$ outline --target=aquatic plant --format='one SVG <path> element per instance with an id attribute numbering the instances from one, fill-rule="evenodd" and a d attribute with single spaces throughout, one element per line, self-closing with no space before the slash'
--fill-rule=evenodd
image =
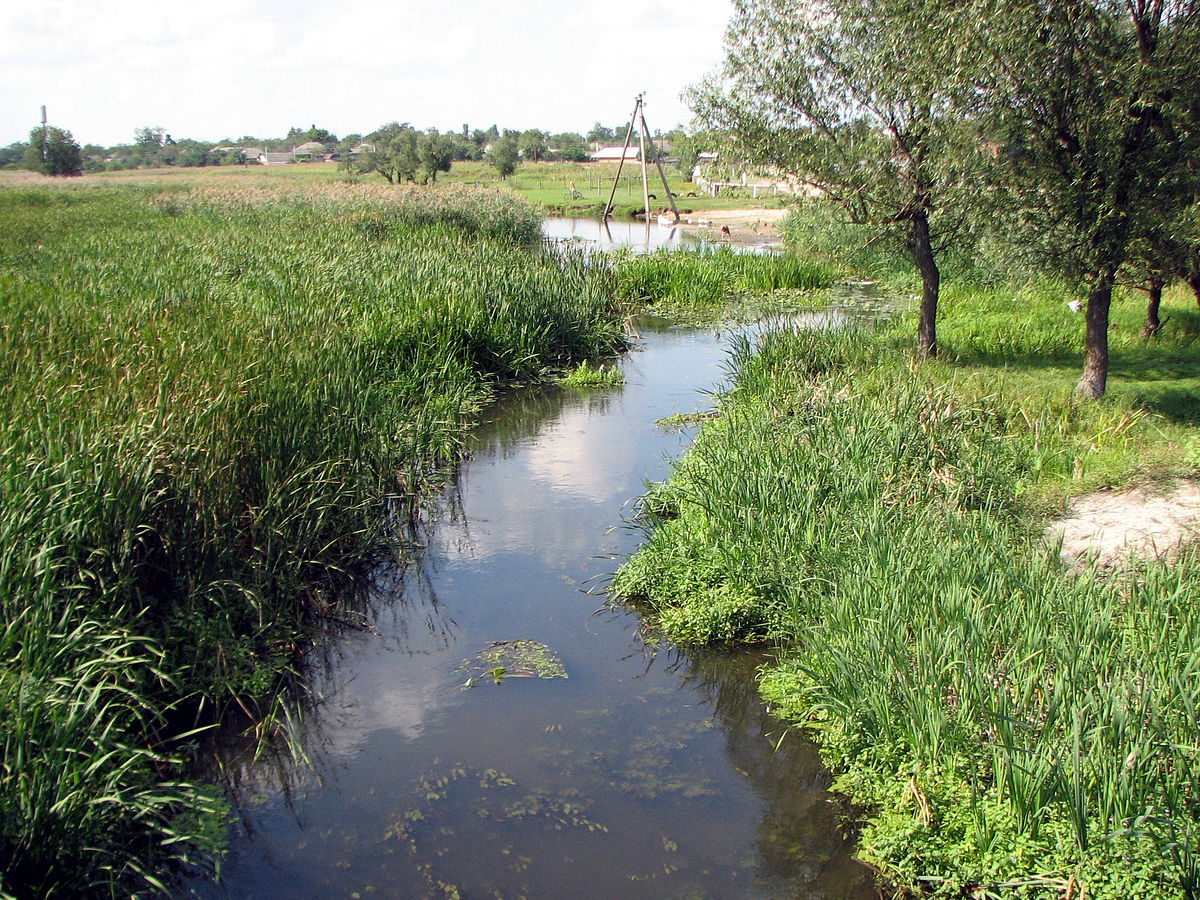
<path id="1" fill-rule="evenodd" d="M 627 300 L 664 307 L 694 308 L 718 307 L 738 295 L 783 289 L 807 289 L 829 286 L 839 272 L 834 266 L 787 254 L 736 253 L 727 246 L 710 250 L 678 252 L 661 250 L 651 254 L 629 254 L 618 257 L 614 264 L 618 295 Z"/>
<path id="2" fill-rule="evenodd" d="M 346 185 L 225 188 L 215 179 L 210 186 L 143 184 L 0 190 L 0 374 L 6 386 L 0 405 L 0 860 L 4 890 L 23 895 L 151 890 L 168 879 L 161 865 L 192 860 L 211 832 L 188 808 L 219 817 L 222 805 L 181 775 L 196 729 L 234 703 L 255 714 L 290 670 L 309 625 L 330 611 L 385 542 L 401 537 L 389 529 L 459 450 L 464 426 L 498 386 L 610 353 L 624 342 L 605 272 L 538 246 L 535 215 L 517 200 L 466 190 L 419 195 Z"/>
<path id="3" fill-rule="evenodd" d="M 1001 894 L 1073 884 L 1095 897 L 1196 895 L 1200 776 L 1196 710 L 1200 709 L 1198 552 L 1186 550 L 1174 565 L 1148 563 L 1103 578 L 1069 572 L 1040 538 L 1045 482 L 1085 481 L 1092 465 L 1107 478 L 1127 477 L 1142 465 L 1151 428 L 1170 435 L 1169 422 L 1128 420 L 1129 406 L 1117 400 L 1098 410 L 1061 409 L 1059 397 L 1029 395 L 1020 376 L 1013 391 L 994 373 L 985 385 L 953 366 L 911 368 L 900 332 L 884 327 L 875 334 L 784 330 L 738 344 L 731 366 L 737 377 L 689 455 L 643 507 L 650 543 L 627 562 L 613 581 L 616 592 L 643 600 L 669 638 L 698 642 L 768 641 L 779 649 L 763 676 L 763 690 L 776 711 L 814 732 L 844 791 L 869 809 L 860 851 L 894 879 L 952 897 L 971 889 Z M 950 346 L 963 346 L 966 325 L 946 330 Z M 1043 339 L 1034 326 L 1025 337 L 1026 354 Z"/>
<path id="4" fill-rule="evenodd" d="M 566 386 L 581 387 L 594 387 L 601 386 L 605 387 L 618 386 L 624 383 L 624 377 L 620 369 L 616 366 L 605 364 L 594 365 L 586 360 L 573 370 L 559 379 L 559 383 Z"/>

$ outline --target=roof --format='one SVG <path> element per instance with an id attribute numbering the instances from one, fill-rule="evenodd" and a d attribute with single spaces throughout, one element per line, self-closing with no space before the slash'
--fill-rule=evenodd
<path id="1" fill-rule="evenodd" d="M 325 152 L 325 145 L 316 141 L 308 141 L 294 148 L 293 152 L 298 153 L 321 153 Z"/>
<path id="2" fill-rule="evenodd" d="M 640 149 L 636 144 L 625 148 L 619 146 L 605 147 L 598 149 L 590 154 L 591 160 L 618 160 L 622 158 L 622 152 L 624 148 L 624 158 L 636 160 L 640 158 Z"/>

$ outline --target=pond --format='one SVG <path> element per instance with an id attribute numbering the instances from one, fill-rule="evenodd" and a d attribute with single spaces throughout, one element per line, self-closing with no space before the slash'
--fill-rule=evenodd
<path id="1" fill-rule="evenodd" d="M 581 391 L 550 387 L 522 391 L 493 408 L 472 437 L 469 455 L 421 526 L 423 549 L 415 563 L 381 572 L 370 605 L 370 628 L 332 636 L 312 664 L 312 699 L 295 734 L 308 762 L 253 761 L 232 741 L 221 754 L 239 816 L 219 885 L 197 880 L 186 887 L 196 896 L 245 898 L 346 897 L 665 898 L 874 897 L 869 872 L 854 860 L 814 748 L 770 718 L 754 688 L 754 654 L 683 650 L 659 643 L 635 613 L 607 602 L 603 585 L 640 536 L 622 523 L 648 479 L 661 479 L 693 435 L 660 427 L 655 420 L 706 408 L 706 394 L 723 379 L 728 334 L 643 320 L 636 348 L 623 359 L 624 387 Z"/>

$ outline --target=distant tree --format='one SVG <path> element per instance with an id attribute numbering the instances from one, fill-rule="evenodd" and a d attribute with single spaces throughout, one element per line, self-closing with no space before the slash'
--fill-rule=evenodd
<path id="1" fill-rule="evenodd" d="M 302 143 L 312 141 L 318 142 L 330 147 L 338 143 L 336 135 L 325 129 L 319 128 L 313 123 L 308 130 L 301 135 Z"/>
<path id="2" fill-rule="evenodd" d="M 350 169 L 361 173 L 376 172 L 392 184 L 408 181 L 415 181 L 421 162 L 418 153 L 419 134 L 410 124 L 391 122 L 367 136 L 365 142 L 373 148 L 359 154 L 357 158 L 349 162 Z"/>
<path id="3" fill-rule="evenodd" d="M 521 134 L 519 140 L 519 150 L 524 159 L 535 162 L 539 161 L 546 156 L 547 148 L 547 137 L 546 133 L 536 129 L 529 129 Z"/>
<path id="4" fill-rule="evenodd" d="M 80 145 L 74 140 L 70 131 L 51 126 L 47 128 L 35 127 L 30 132 L 29 143 L 26 149 L 22 167 L 53 176 L 69 176 L 82 174 L 83 163 Z"/>
<path id="5" fill-rule="evenodd" d="M 506 132 L 505 135 L 493 141 L 485 157 L 487 162 L 493 166 L 502 179 L 506 179 L 515 172 L 518 162 L 518 135 L 514 132 Z"/>
<path id="6" fill-rule="evenodd" d="M 585 161 L 588 157 L 588 150 L 586 142 L 583 136 L 577 133 L 560 133 L 551 136 L 548 140 L 549 149 L 553 151 L 553 155 L 560 160 L 571 161 Z"/>
<path id="7" fill-rule="evenodd" d="M 458 143 L 454 134 L 441 135 L 436 129 L 429 129 L 419 136 L 417 143 L 417 157 L 422 183 L 435 183 L 438 172 L 449 172 L 453 161 Z"/>
<path id="8" fill-rule="evenodd" d="M 616 129 L 607 127 L 597 121 L 587 135 L 587 140 L 591 142 L 605 144 L 610 144 L 617 140 L 623 138 L 624 134 L 627 129 Z M 620 136 L 616 133 L 620 130 Z"/>
<path id="9" fill-rule="evenodd" d="M 16 142 L 8 146 L 0 148 L 0 168 L 13 168 L 22 166 L 24 158 L 30 144 L 23 142 Z M 40 129 L 38 129 L 39 133 L 39 142 L 40 140 Z"/>

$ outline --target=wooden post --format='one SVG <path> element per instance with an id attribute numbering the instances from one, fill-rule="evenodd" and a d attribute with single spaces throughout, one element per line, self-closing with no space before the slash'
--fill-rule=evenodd
<path id="1" fill-rule="evenodd" d="M 639 131 L 639 136 L 641 163 L 641 175 L 644 203 L 644 216 L 646 223 L 650 222 L 650 207 L 649 200 L 646 139 L 644 125 Z M 635 120 L 641 115 L 642 99 L 644 95 L 639 95 L 634 113 Z"/>
<path id="2" fill-rule="evenodd" d="M 620 179 L 626 153 L 629 146 L 636 118 L 636 114 L 641 102 L 640 94 L 634 109 L 634 114 L 631 118 L 618 167 L 617 173 L 614 179 L 612 190 L 602 218 L 607 219 L 611 213 L 616 192 Z"/>
<path id="3" fill-rule="evenodd" d="M 680 216 L 676 204 L 660 160 L 657 150 L 655 148 L 654 161 L 669 202 L 670 207 L 673 214 L 675 224 L 679 224 Z M 653 149 L 653 142 L 649 135 L 648 127 L 645 120 L 643 103 L 641 110 L 640 124 L 644 141 L 649 140 Z"/>

